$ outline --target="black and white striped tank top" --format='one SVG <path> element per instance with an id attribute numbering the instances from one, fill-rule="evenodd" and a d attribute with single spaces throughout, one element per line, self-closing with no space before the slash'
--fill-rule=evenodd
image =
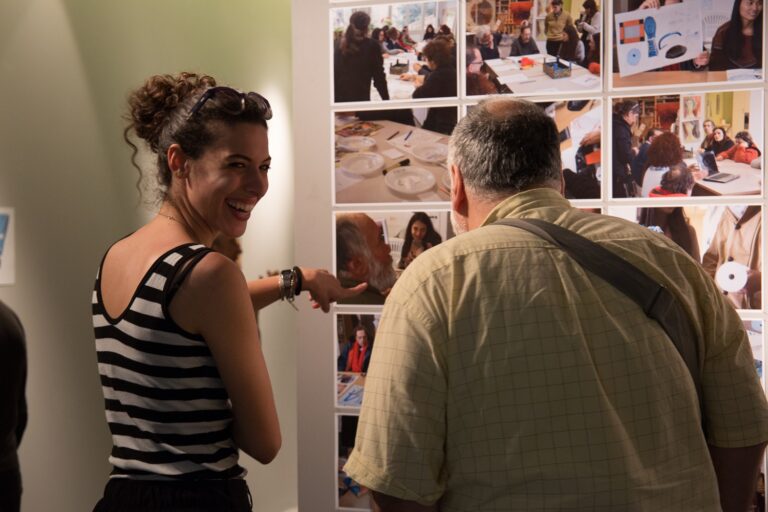
<path id="1" fill-rule="evenodd" d="M 106 418 L 112 435 L 113 447 L 109 461 L 113 466 L 112 477 L 191 479 L 239 478 L 245 475 L 245 470 L 238 465 L 238 451 L 231 434 L 233 417 L 228 397 L 204 337 L 186 332 L 171 319 L 167 310 L 174 293 L 193 266 L 211 250 L 202 245 L 186 244 L 168 251 L 153 264 L 141 281 L 126 310 L 118 318 L 111 318 L 104 308 L 101 293 L 102 262 L 97 276 L 92 302 L 92 308 L 99 373 L 105 401 Z"/>

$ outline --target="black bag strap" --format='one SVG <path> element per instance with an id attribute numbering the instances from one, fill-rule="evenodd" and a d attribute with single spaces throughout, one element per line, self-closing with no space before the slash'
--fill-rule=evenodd
<path id="1" fill-rule="evenodd" d="M 685 310 L 677 299 L 667 288 L 650 277 L 631 263 L 600 245 L 570 230 L 543 220 L 535 219 L 514 219 L 504 218 L 494 223 L 520 228 L 539 236 L 565 251 L 584 268 L 611 284 L 638 304 L 648 317 L 657 321 L 669 337 L 688 368 L 697 392 L 703 422 L 703 399 L 699 357 L 696 333 Z"/>

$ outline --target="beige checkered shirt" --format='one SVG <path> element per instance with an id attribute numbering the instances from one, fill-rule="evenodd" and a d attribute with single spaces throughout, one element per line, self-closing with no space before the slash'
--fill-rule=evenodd
<path id="1" fill-rule="evenodd" d="M 443 243 L 418 257 L 400 277 L 384 308 L 369 369 L 355 448 L 344 470 L 357 481 L 382 493 L 427 504 L 440 500 L 442 511 L 628 511 L 719 511 L 717 486 L 706 443 L 724 447 L 752 446 L 768 439 L 768 407 L 760 386 L 742 321 L 700 266 L 665 237 L 621 219 L 579 211 L 552 189 L 537 189 L 515 195 L 501 203 L 486 220 L 486 225 L 501 217 L 532 217 L 554 222 L 595 240 L 665 283 L 683 300 L 699 331 L 708 438 L 703 437 L 696 395 L 686 366 L 658 324 L 648 319 L 638 306 L 611 285 L 585 271 L 565 253 L 532 234 L 506 226 L 485 226 Z"/>

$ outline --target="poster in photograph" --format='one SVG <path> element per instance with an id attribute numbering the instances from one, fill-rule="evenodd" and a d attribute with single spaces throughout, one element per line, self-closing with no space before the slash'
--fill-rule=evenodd
<path id="1" fill-rule="evenodd" d="M 0 207 L 0 285 L 11 285 L 15 283 L 15 237 L 14 208 Z"/>
<path id="2" fill-rule="evenodd" d="M 400 100 L 457 97 L 456 35 L 457 5 L 455 1 L 421 2 L 384 4 L 361 7 L 331 9 L 331 30 L 333 41 L 333 58 L 334 102 L 339 103 L 348 102 Z"/>
<path id="3" fill-rule="evenodd" d="M 760 195 L 762 191 L 763 171 L 762 143 L 764 126 L 762 90 L 747 90 L 738 91 L 706 92 L 695 94 L 669 94 L 653 96 L 614 98 L 611 130 L 612 138 L 612 194 L 614 198 L 639 197 L 648 198 L 698 196 L 749 196 Z"/>
<path id="4" fill-rule="evenodd" d="M 399 211 L 377 212 L 368 211 L 336 213 L 335 218 L 336 275 L 344 286 L 349 287 L 366 281 L 369 285 L 362 294 L 338 301 L 338 304 L 373 305 L 383 305 L 385 299 L 401 272 L 417 257 L 429 249 L 454 236 L 447 211 Z"/>
<path id="5" fill-rule="evenodd" d="M 602 101 L 598 99 L 581 99 L 579 100 L 536 102 L 555 122 L 559 133 L 562 164 L 565 185 L 564 196 L 569 199 L 599 199 L 601 194 L 602 166 Z M 476 106 L 468 106 L 469 111 Z"/>
<path id="6" fill-rule="evenodd" d="M 495 2 L 480 0 L 467 2 L 466 47 L 466 90 L 468 96 L 513 93 L 523 95 L 550 94 L 568 92 L 592 92 L 601 88 L 601 61 L 600 39 L 602 13 L 591 7 L 582 10 L 582 2 L 575 2 L 569 7 L 541 2 Z"/>
<path id="7" fill-rule="evenodd" d="M 334 116 L 335 142 L 335 163 L 334 178 L 335 200 L 337 204 L 371 203 L 432 202 L 448 202 L 450 189 L 450 176 L 447 165 L 449 135 L 456 123 L 459 110 L 454 106 L 439 107 L 377 110 L 349 113 L 338 113 Z M 447 124 L 442 132 L 430 128 L 429 120 L 431 115 L 436 115 L 446 120 Z"/>
<path id="8" fill-rule="evenodd" d="M 375 340 L 376 331 L 380 315 L 364 314 L 338 314 L 336 318 L 337 350 L 336 367 L 336 385 L 337 407 L 359 408 L 362 403 L 366 375 Z"/>
<path id="9" fill-rule="evenodd" d="M 749 0 L 664 0 L 657 2 L 646 0 L 613 0 L 613 87 L 644 87 L 662 85 L 763 80 L 762 57 L 764 44 L 762 3 Z"/>
<path id="10" fill-rule="evenodd" d="M 761 205 L 724 205 L 718 206 L 610 207 L 606 213 L 636 222 L 666 236 L 675 242 L 694 259 L 701 262 L 704 269 L 714 280 L 718 288 L 737 309 L 761 309 L 761 273 L 762 267 L 761 244 Z"/>

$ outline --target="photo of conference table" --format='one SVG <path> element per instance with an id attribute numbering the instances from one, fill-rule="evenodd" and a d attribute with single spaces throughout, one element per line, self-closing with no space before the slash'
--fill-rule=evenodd
<path id="1" fill-rule="evenodd" d="M 389 56 L 384 59 L 384 71 L 386 78 L 389 95 L 391 100 L 402 100 L 411 99 L 415 88 L 415 84 L 413 80 L 403 80 L 400 78 L 401 74 L 418 74 L 414 69 L 414 64 L 418 62 L 416 54 L 406 52 L 393 56 Z M 394 64 L 404 64 L 408 64 L 407 70 L 402 73 L 390 74 L 390 66 Z M 372 83 L 370 96 L 372 101 L 381 101 L 381 97 Z M 426 64 L 422 62 L 419 64 Z"/>
<path id="2" fill-rule="evenodd" d="M 374 139 L 376 145 L 365 151 L 382 155 L 384 162 L 383 169 L 372 174 L 366 175 L 353 174 L 344 170 L 344 158 L 355 152 L 348 152 L 339 148 L 339 134 L 337 138 L 334 179 L 335 193 L 336 204 L 361 203 L 440 202 L 445 202 L 449 200 L 450 177 L 445 162 L 431 163 L 420 159 L 416 156 L 425 145 L 445 145 L 447 150 L 448 136 L 413 126 L 386 120 L 372 120 L 379 128 L 368 136 Z M 434 184 L 428 189 L 418 193 L 411 193 L 407 190 L 395 189 L 385 181 L 386 174 L 404 166 L 408 165 Z M 337 124 L 337 134 L 342 129 L 352 123 Z"/>
<path id="3" fill-rule="evenodd" d="M 740 176 L 736 179 L 726 183 L 721 183 L 709 181 L 702 179 L 696 181 L 691 195 L 696 196 L 729 195 L 759 195 L 762 190 L 762 169 L 756 169 L 747 164 L 726 160 L 717 161 L 718 172 L 723 172 Z M 691 164 L 696 160 L 686 159 L 686 163 Z"/>
<path id="4" fill-rule="evenodd" d="M 491 72 L 489 78 L 500 87 L 501 92 L 506 93 L 527 94 L 525 95 L 570 92 L 584 92 L 599 91 L 601 86 L 601 77 L 591 74 L 586 68 L 571 62 L 571 76 L 561 78 L 552 78 L 543 71 L 543 61 L 554 62 L 557 58 L 544 54 L 534 54 L 521 57 L 509 57 L 484 61 Z M 534 61 L 533 67 L 521 70 L 520 63 L 522 58 L 527 58 Z M 567 65 L 567 61 L 561 60 L 560 63 Z"/>

